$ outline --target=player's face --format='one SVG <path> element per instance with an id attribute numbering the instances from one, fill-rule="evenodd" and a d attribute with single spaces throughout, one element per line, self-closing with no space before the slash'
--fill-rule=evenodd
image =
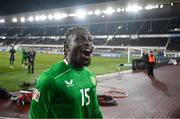
<path id="1" fill-rule="evenodd" d="M 71 64 L 76 67 L 81 67 L 90 65 L 92 52 L 94 48 L 93 39 L 91 35 L 88 31 L 82 30 L 83 31 L 79 31 L 71 41 L 69 47 L 69 52 L 67 56 L 67 57 L 69 60 L 70 64 Z"/>

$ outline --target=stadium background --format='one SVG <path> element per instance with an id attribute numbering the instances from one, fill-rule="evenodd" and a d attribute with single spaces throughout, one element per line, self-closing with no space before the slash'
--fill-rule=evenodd
<path id="1" fill-rule="evenodd" d="M 179 57 L 180 43 L 180 13 L 178 12 L 180 8 L 180 2 L 177 0 L 159 0 L 149 1 L 145 0 L 129 1 L 122 0 L 116 1 L 98 1 L 94 2 L 90 1 L 59 2 L 55 0 L 51 1 L 50 3 L 45 1 L 35 1 L 37 2 L 30 1 L 25 3 L 24 1 L 13 1 L 6 0 L 1 3 L 0 30 L 0 55 L 1 59 L 0 68 L 1 80 L 0 86 L 10 91 L 14 91 L 21 89 L 20 84 L 24 81 L 28 81 L 32 82 L 37 79 L 38 74 L 46 69 L 51 65 L 63 58 L 63 41 L 65 37 L 64 34 L 70 28 L 80 26 L 87 28 L 92 34 L 94 36 L 95 48 L 94 56 L 96 56 L 93 60 L 91 68 L 98 75 L 113 72 L 117 72 L 119 69 L 119 64 L 124 63 L 131 63 L 132 59 L 141 57 L 143 51 L 155 50 L 157 57 L 160 52 L 164 52 L 167 57 Z M 26 70 L 21 67 L 21 47 L 33 47 L 38 52 L 35 65 L 35 74 L 31 75 L 28 75 Z M 9 69 L 8 58 L 9 56 L 8 51 L 13 44 L 19 52 L 16 54 L 15 69 Z M 31 6 L 29 10 L 29 5 Z"/>

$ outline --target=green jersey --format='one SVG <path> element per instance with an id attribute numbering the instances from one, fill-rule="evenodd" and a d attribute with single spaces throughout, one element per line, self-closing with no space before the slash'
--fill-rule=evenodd
<path id="1" fill-rule="evenodd" d="M 77 68 L 70 66 L 66 60 L 65 60 L 56 64 L 42 74 L 41 75 L 37 81 L 36 86 L 36 88 L 33 94 L 33 98 L 31 103 L 30 114 L 29 118 L 102 118 L 102 115 L 97 101 L 96 90 L 96 79 L 95 74 L 90 71 L 86 68 Z"/>
<path id="2" fill-rule="evenodd" d="M 27 59 L 28 55 L 26 51 L 24 49 L 22 52 L 22 59 Z"/>

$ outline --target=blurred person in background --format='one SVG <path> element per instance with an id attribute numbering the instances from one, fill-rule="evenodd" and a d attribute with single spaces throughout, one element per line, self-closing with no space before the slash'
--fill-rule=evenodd
<path id="1" fill-rule="evenodd" d="M 149 55 L 148 56 L 148 76 L 150 76 L 154 77 L 154 67 L 156 63 L 156 58 L 153 52 L 154 51 L 150 51 Z"/>
<path id="2" fill-rule="evenodd" d="M 147 70 L 148 66 L 148 53 L 145 51 L 144 51 L 141 58 L 142 62 L 142 70 L 145 69 L 143 70 Z"/>
<path id="3" fill-rule="evenodd" d="M 15 50 L 13 45 L 9 51 L 10 55 L 9 59 L 10 67 L 12 70 L 14 67 L 15 56 L 16 50 Z"/>
<path id="4" fill-rule="evenodd" d="M 35 57 L 36 53 L 35 52 L 33 49 L 34 48 L 29 48 L 29 51 L 27 52 L 28 64 L 28 75 L 30 73 L 34 73 L 34 65 Z"/>
<path id="5" fill-rule="evenodd" d="M 24 66 L 25 70 L 27 68 L 27 64 L 28 54 L 25 48 L 22 48 L 22 57 L 21 64 L 23 68 Z"/>

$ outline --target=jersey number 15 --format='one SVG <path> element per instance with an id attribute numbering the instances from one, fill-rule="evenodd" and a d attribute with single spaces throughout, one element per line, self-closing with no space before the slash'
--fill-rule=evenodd
<path id="1" fill-rule="evenodd" d="M 87 88 L 86 89 L 80 89 L 80 92 L 81 92 L 81 97 L 82 97 L 82 103 L 81 103 L 81 106 L 87 105 L 86 106 L 90 104 L 90 96 L 88 95 L 88 93 L 86 93 L 91 89 Z M 85 98 L 87 98 L 85 99 Z M 87 101 L 85 102 L 85 101 Z M 87 99 L 87 100 L 86 99 Z"/>

